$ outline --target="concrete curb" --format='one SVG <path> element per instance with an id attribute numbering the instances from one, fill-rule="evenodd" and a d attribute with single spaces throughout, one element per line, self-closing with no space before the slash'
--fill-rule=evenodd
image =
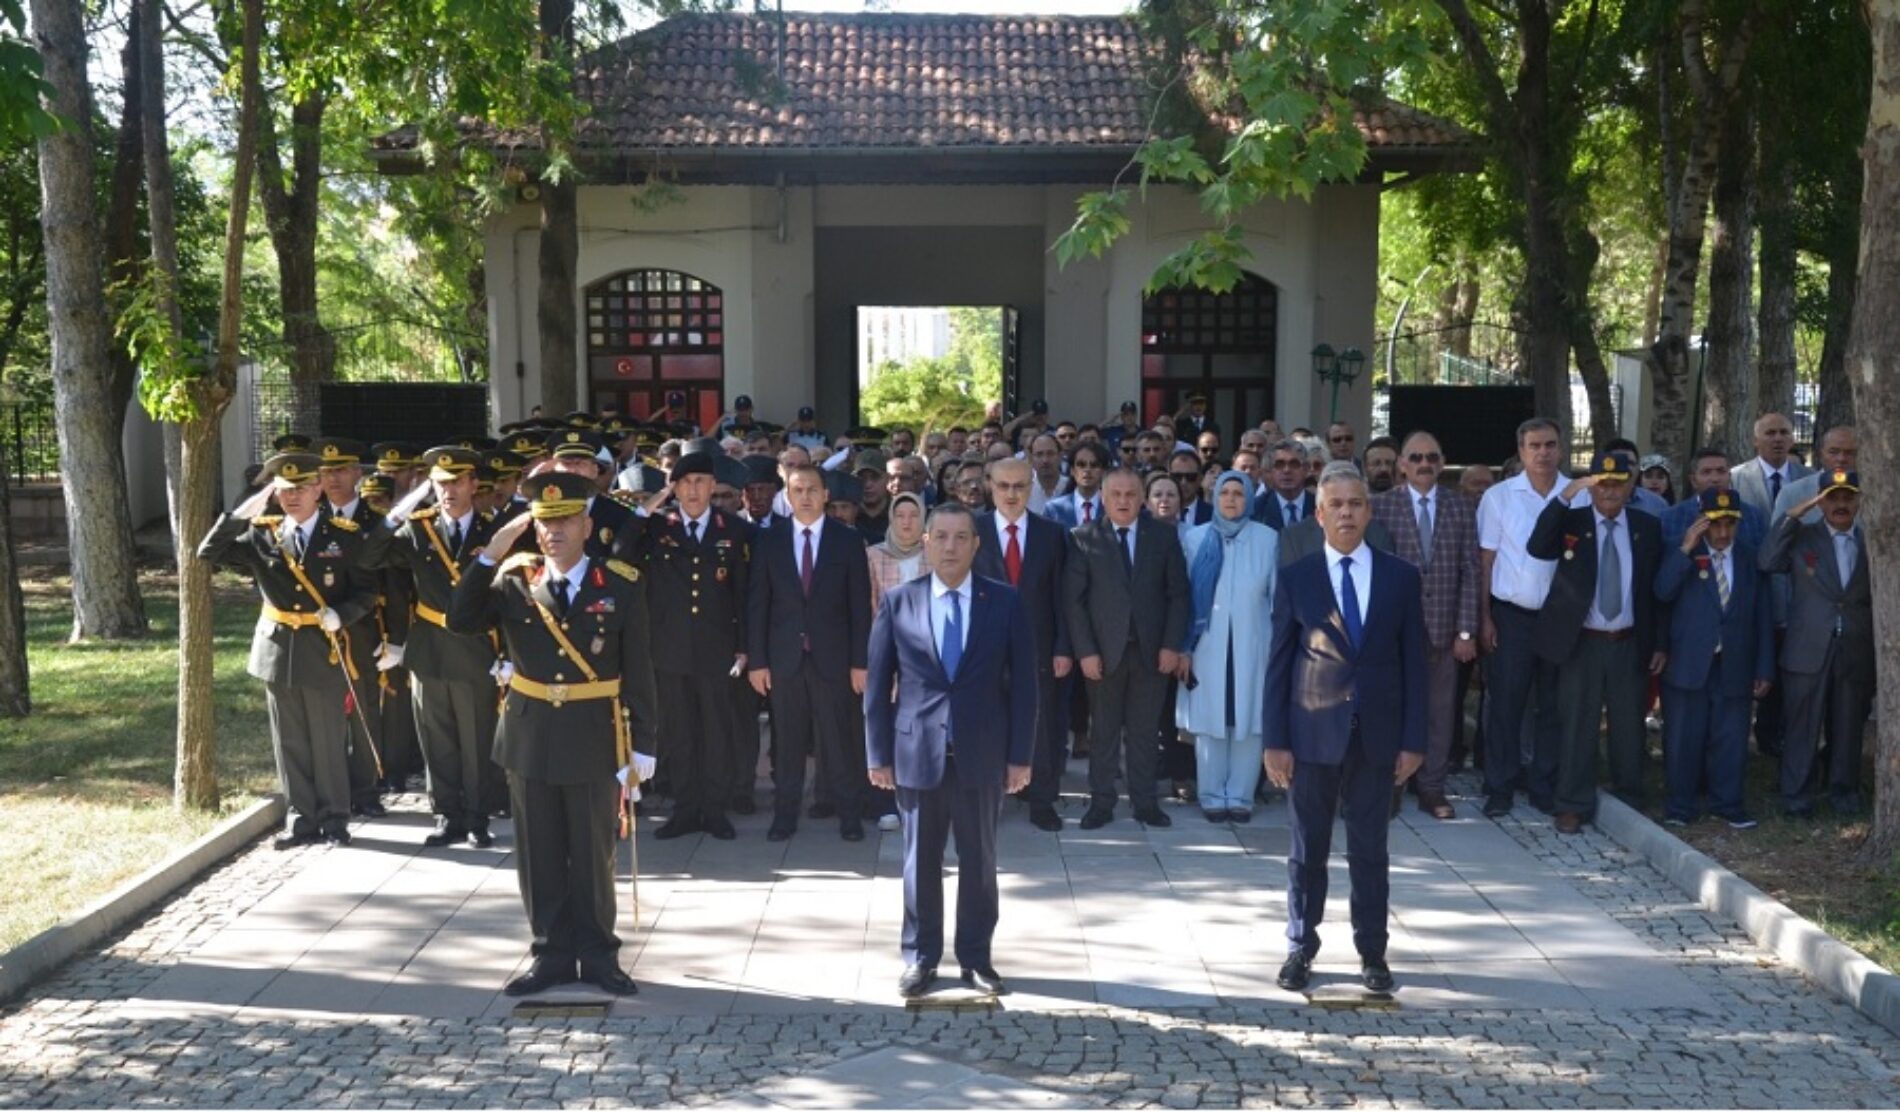
<path id="1" fill-rule="evenodd" d="M 281 795 L 258 801 L 78 913 L 0 955 L 0 1003 L 9 1002 L 72 957 L 120 929 L 178 891 L 200 874 L 236 854 L 251 842 L 281 824 L 287 808 Z"/>
<path id="2" fill-rule="evenodd" d="M 1836 939 L 1811 922 L 1608 793 L 1600 793 L 1596 823 L 1602 831 L 1632 851 L 1642 855 L 1703 908 L 1737 922 L 1754 941 L 1889 1030 L 1900 1035 L 1900 978 Z"/>

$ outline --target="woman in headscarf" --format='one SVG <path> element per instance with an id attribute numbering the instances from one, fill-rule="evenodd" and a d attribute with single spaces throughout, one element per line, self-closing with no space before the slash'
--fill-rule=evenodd
<path id="1" fill-rule="evenodd" d="M 891 588 L 928 573 L 924 555 L 925 512 L 922 499 L 917 493 L 901 492 L 892 498 L 889 511 L 889 527 L 884 541 L 870 546 L 867 550 L 874 616 L 880 607 L 884 593 Z"/>
<path id="2" fill-rule="evenodd" d="M 1254 492 L 1252 481 L 1242 471 L 1224 471 L 1215 482 L 1213 518 L 1186 535 L 1194 616 L 1184 646 L 1191 670 L 1177 704 L 1176 726 L 1194 735 L 1200 807 L 1210 822 L 1248 822 L 1262 764 L 1262 700 L 1278 562 L 1278 534 L 1249 519 Z"/>

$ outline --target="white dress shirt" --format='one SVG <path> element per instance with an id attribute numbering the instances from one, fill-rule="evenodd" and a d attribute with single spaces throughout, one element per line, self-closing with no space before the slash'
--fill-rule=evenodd
<path id="1" fill-rule="evenodd" d="M 299 562 L 308 554 L 310 544 L 319 516 L 314 512 L 301 523 L 290 521 L 290 530 L 286 537 L 291 555 L 298 558 Z"/>
<path id="2" fill-rule="evenodd" d="M 1000 510 L 994 514 L 998 556 L 1006 557 L 1010 538 L 1009 529 L 1013 524 L 1016 528 L 1015 536 L 1021 557 L 1026 561 L 1029 530 L 1028 525 L 1028 512 L 1014 522 L 1006 519 Z"/>
<path id="3" fill-rule="evenodd" d="M 1610 521 L 1597 512 L 1594 516 L 1596 527 L 1595 541 L 1598 546 L 1598 561 L 1599 575 L 1603 564 L 1602 552 L 1607 543 L 1613 543 L 1618 553 L 1621 572 L 1621 611 L 1615 619 L 1607 619 L 1597 606 L 1598 590 L 1593 586 L 1590 608 L 1585 618 L 1584 628 L 1605 632 L 1629 629 L 1634 625 L 1633 568 L 1629 537 L 1629 521 L 1627 513 L 1620 513 L 1614 521 L 1614 529 L 1610 528 Z"/>
<path id="4" fill-rule="evenodd" d="M 1539 515 L 1550 501 L 1554 500 L 1568 480 L 1558 473 L 1548 494 L 1540 494 L 1532 486 L 1527 475 L 1521 473 L 1488 489 L 1480 500 L 1477 517 L 1481 549 L 1495 553 L 1489 590 L 1492 596 L 1504 602 L 1531 610 L 1542 609 L 1555 572 L 1556 561 L 1530 558 L 1525 548 Z M 1588 491 L 1579 491 L 1571 503 L 1572 509 L 1587 504 Z"/>
<path id="5" fill-rule="evenodd" d="M 1273 512 L 1283 525 L 1296 523 L 1304 517 L 1303 510 L 1304 494 L 1300 495 L 1289 501 L 1277 491 L 1273 491 L 1273 496 L 1275 503 Z"/>
<path id="6" fill-rule="evenodd" d="M 824 528 L 829 515 L 820 515 L 810 526 L 788 517 L 786 523 L 792 529 L 793 564 L 795 570 L 802 569 L 802 564 L 806 534 L 809 529 L 811 543 L 813 567 L 815 571 L 822 545 Z"/>
<path id="7" fill-rule="evenodd" d="M 1032 474 L 1027 508 L 1030 513 L 1043 513 L 1049 503 L 1063 496 L 1068 490 L 1068 482 L 1059 473 L 1054 489 L 1045 493 L 1040 479 Z"/>
<path id="8" fill-rule="evenodd" d="M 931 576 L 931 609 L 930 616 L 933 640 L 940 653 L 944 643 L 945 629 L 951 615 L 951 605 L 948 596 L 956 594 L 960 608 L 960 628 L 959 649 L 967 647 L 970 624 L 971 588 L 970 578 L 967 573 L 961 584 L 955 588 L 950 587 L 934 572 Z"/>
<path id="9" fill-rule="evenodd" d="M 1349 556 L 1352 560 L 1350 572 L 1357 597 L 1358 610 L 1362 628 L 1367 617 L 1371 592 L 1371 550 L 1362 539 L 1357 548 L 1350 553 L 1340 553 L 1328 543 L 1324 548 L 1329 578 L 1334 588 L 1336 607 L 1344 614 L 1343 576 L 1342 572 L 1343 560 Z"/>
<path id="10" fill-rule="evenodd" d="M 548 573 L 548 585 L 550 592 L 554 593 L 554 580 L 564 578 L 567 582 L 567 602 L 571 605 L 581 591 L 589 563 L 588 557 L 582 556 L 563 577 L 558 573 L 551 562 L 544 563 Z"/>
<path id="11" fill-rule="evenodd" d="M 700 542 L 706 538 L 712 512 L 709 504 L 708 508 L 697 517 L 689 517 L 682 514 L 682 528 L 686 529 L 690 538 L 695 536 L 693 526 L 697 526 L 696 537 Z"/>

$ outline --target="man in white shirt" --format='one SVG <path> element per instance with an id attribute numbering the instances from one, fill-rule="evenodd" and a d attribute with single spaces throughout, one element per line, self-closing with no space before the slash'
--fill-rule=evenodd
<path id="1" fill-rule="evenodd" d="M 1794 441 L 1793 427 L 1787 417 L 1771 411 L 1760 417 L 1754 425 L 1753 436 L 1757 456 L 1731 468 L 1732 487 L 1747 505 L 1753 506 L 1765 519 L 1770 515 L 1777 500 L 1789 485 L 1810 473 L 1810 469 L 1790 457 Z"/>

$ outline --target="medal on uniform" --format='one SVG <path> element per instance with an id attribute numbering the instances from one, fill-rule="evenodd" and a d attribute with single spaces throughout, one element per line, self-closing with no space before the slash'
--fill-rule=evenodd
<path id="1" fill-rule="evenodd" d="M 590 652 L 594 655 L 599 655 L 603 653 L 605 648 L 605 640 L 604 635 L 597 634 L 590 643 Z"/>
<path id="2" fill-rule="evenodd" d="M 720 566 L 716 572 L 716 581 L 722 583 L 727 580 L 729 572 L 725 566 Z"/>
<path id="3" fill-rule="evenodd" d="M 335 578 L 334 571 L 330 570 L 325 570 L 323 577 L 323 586 L 327 589 L 335 586 Z"/>
<path id="4" fill-rule="evenodd" d="M 612 543 L 613 530 L 609 527 L 603 527 L 600 531 L 600 540 L 603 545 L 608 545 Z"/>

